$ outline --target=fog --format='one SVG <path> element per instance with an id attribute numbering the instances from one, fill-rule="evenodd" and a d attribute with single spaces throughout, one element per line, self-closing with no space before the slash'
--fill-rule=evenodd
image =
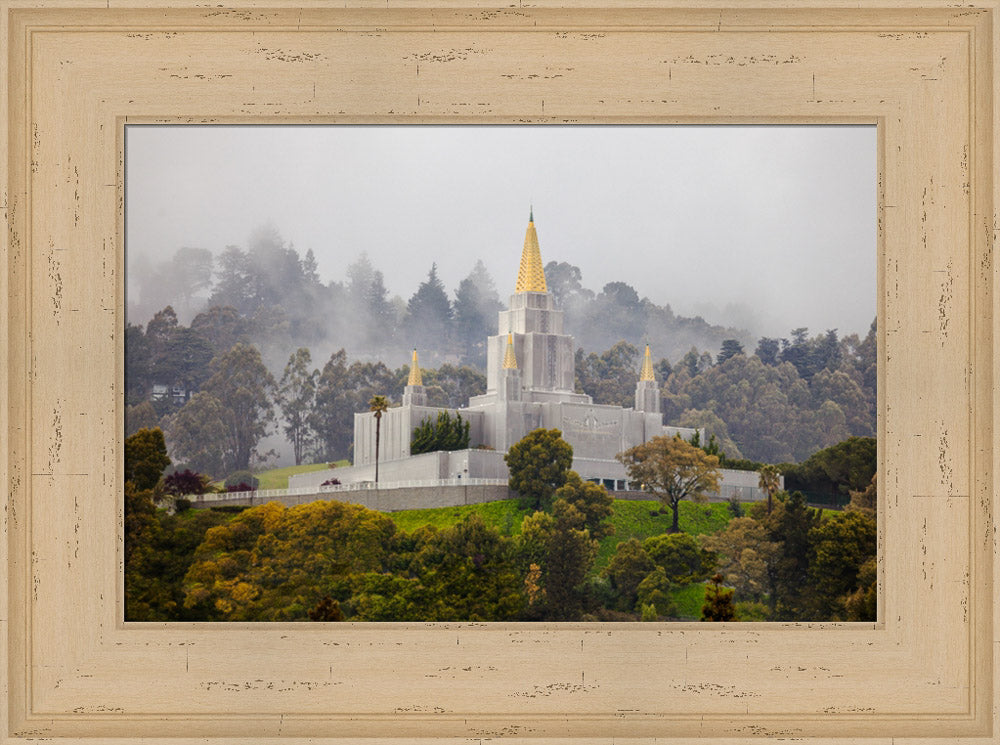
<path id="1" fill-rule="evenodd" d="M 790 328 L 807 326 L 813 334 L 828 329 L 864 336 L 875 314 L 876 139 L 874 126 L 139 126 L 126 129 L 126 244 L 129 278 L 143 267 L 168 261 L 180 247 L 206 248 L 217 256 L 228 244 L 245 248 L 253 231 L 269 225 L 301 254 L 312 248 L 322 280 L 345 282 L 348 268 L 364 252 L 391 294 L 409 298 L 434 264 L 450 295 L 481 259 L 504 302 L 513 289 L 530 207 L 533 211 L 544 262 L 567 262 L 581 268 L 583 286 L 598 292 L 607 282 L 623 281 L 657 304 L 722 325 L 743 328 L 756 335 L 787 336 Z M 128 281 L 129 303 L 142 300 L 136 283 Z M 128 319 L 143 324 L 149 316 Z"/>

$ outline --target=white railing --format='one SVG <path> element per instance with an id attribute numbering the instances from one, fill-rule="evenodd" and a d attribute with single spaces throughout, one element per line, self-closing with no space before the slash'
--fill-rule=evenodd
<path id="1" fill-rule="evenodd" d="M 456 478 L 454 479 L 424 480 L 412 480 L 374 483 L 369 481 L 346 484 L 278 489 L 184 495 L 184 498 L 200 504 L 243 499 L 251 499 L 263 501 L 274 498 L 345 492 L 424 487 L 467 486 L 508 486 L 508 479 Z"/>

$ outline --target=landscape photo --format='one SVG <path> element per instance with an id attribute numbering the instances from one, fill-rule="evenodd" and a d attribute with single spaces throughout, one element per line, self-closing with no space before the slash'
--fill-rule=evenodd
<path id="1" fill-rule="evenodd" d="M 876 147 L 874 126 L 128 126 L 126 130 L 126 286 L 124 446 L 125 621 L 594 621 L 873 621 L 877 618 L 876 493 Z"/>

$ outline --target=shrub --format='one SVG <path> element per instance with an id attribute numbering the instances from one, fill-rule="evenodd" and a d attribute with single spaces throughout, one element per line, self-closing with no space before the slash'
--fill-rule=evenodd
<path id="1" fill-rule="evenodd" d="M 167 495 L 181 496 L 189 494 L 199 494 L 211 492 L 210 481 L 209 477 L 188 469 L 177 471 L 165 477 L 164 482 L 164 490 Z"/>
<path id="2" fill-rule="evenodd" d="M 259 486 L 259 480 L 250 471 L 242 470 L 231 473 L 226 479 L 224 483 L 227 491 L 255 491 Z M 239 486 L 243 488 L 230 488 Z"/>
<path id="3" fill-rule="evenodd" d="M 192 505 L 192 500 L 180 497 L 175 500 L 175 512 L 180 513 L 184 512 L 190 509 Z"/>

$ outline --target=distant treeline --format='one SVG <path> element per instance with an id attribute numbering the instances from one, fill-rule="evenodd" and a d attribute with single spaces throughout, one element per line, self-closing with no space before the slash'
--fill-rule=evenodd
<path id="1" fill-rule="evenodd" d="M 278 370 L 291 350 L 303 346 L 325 354 L 343 347 L 351 357 L 400 364 L 416 346 L 424 362 L 435 367 L 446 362 L 483 368 L 486 361 L 486 337 L 497 332 L 497 312 L 505 307 L 516 277 L 502 278 L 499 287 L 480 261 L 449 295 L 433 263 L 408 300 L 388 293 L 382 272 L 363 254 L 343 268 L 344 280 L 324 283 L 319 278 L 317 261 L 311 249 L 302 256 L 272 228 L 260 228 L 250 236 L 246 249 L 230 245 L 216 258 L 208 249 L 182 248 L 169 260 L 156 265 L 146 260 L 132 262 L 129 285 L 139 292 L 127 301 L 132 320 L 149 319 L 169 304 L 182 322 L 197 327 L 218 322 L 221 309 L 231 309 L 238 323 L 228 320 L 232 330 L 258 346 L 269 369 Z M 689 318 L 675 315 L 668 304 L 660 307 L 620 280 L 606 283 L 598 293 L 583 286 L 580 268 L 567 263 L 550 262 L 545 268 L 547 284 L 565 314 L 565 329 L 585 351 L 603 351 L 623 338 L 636 345 L 648 340 L 657 354 L 675 360 L 692 347 L 716 351 L 728 337 L 749 345 L 753 341 L 746 331 L 711 324 L 699 317 Z"/>
<path id="2" fill-rule="evenodd" d="M 174 461 L 218 476 L 259 462 L 258 442 L 278 426 L 292 445 L 296 462 L 349 458 L 354 412 L 365 411 L 370 396 L 381 393 L 398 404 L 410 367 L 389 367 L 419 349 L 431 406 L 458 407 L 485 390 L 485 339 L 496 331 L 497 311 L 503 306 L 491 277 L 480 262 L 449 298 L 433 267 L 408 302 L 389 297 L 381 273 L 363 256 L 346 268 L 346 282 L 321 283 L 311 250 L 303 258 L 272 229 L 253 234 L 246 250 L 230 245 L 216 261 L 206 249 L 180 249 L 169 262 L 137 271 L 143 305 L 164 301 L 145 326 L 129 323 L 126 329 L 127 429 L 158 426 L 165 431 Z M 674 315 L 668 306 L 656 306 L 623 282 L 608 283 L 599 294 L 583 288 L 579 268 L 554 261 L 546 267 L 547 284 L 566 314 L 566 330 L 577 340 L 576 387 L 599 403 L 632 406 L 642 341 L 650 341 L 662 390 L 664 423 L 707 428 L 728 458 L 774 463 L 797 462 L 852 435 L 872 436 L 875 423 L 875 325 L 863 340 L 854 334 L 840 338 L 834 329 L 812 337 L 804 327 L 792 330 L 788 338 L 747 339 L 741 332 Z M 253 390 L 253 406 L 238 399 Z"/>

